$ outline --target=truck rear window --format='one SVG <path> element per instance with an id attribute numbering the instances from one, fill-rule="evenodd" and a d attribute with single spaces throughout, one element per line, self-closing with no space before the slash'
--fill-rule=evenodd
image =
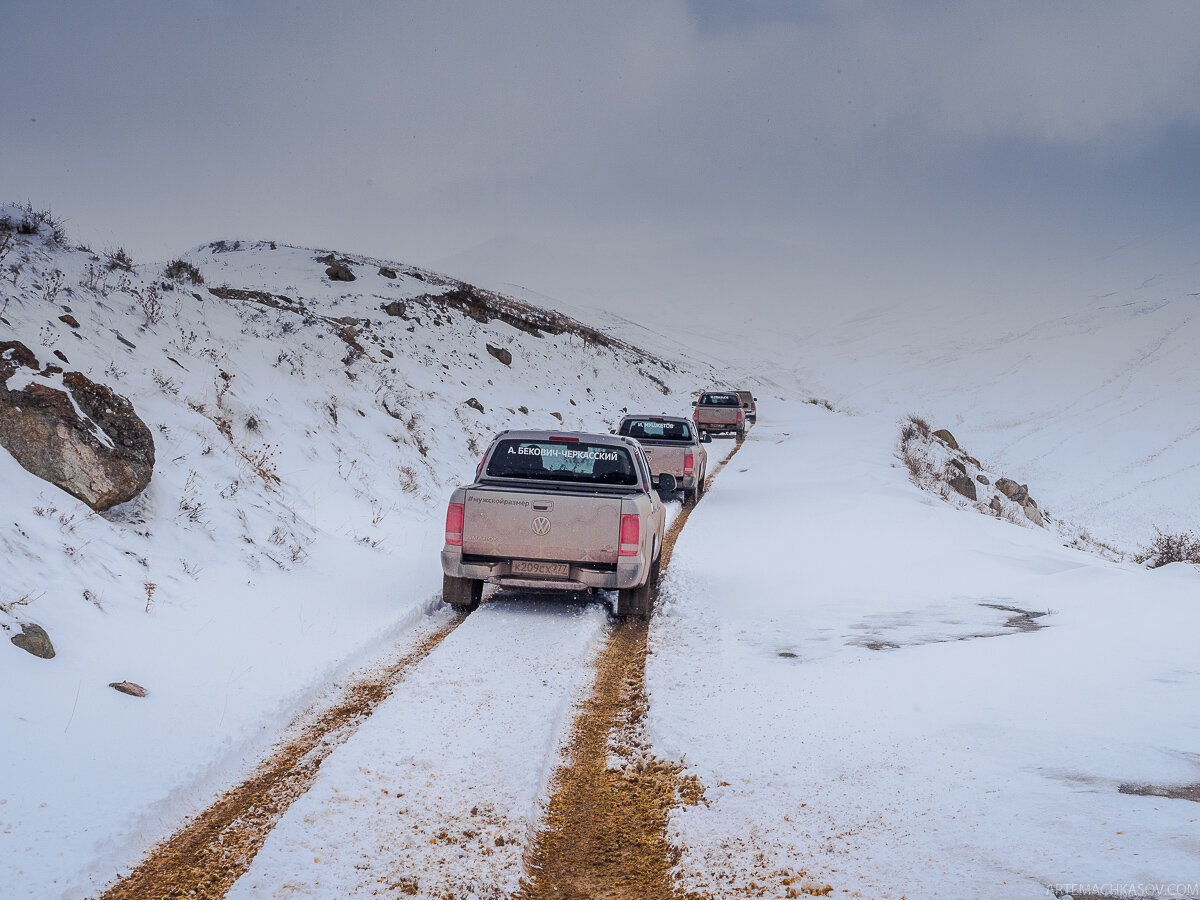
<path id="1" fill-rule="evenodd" d="M 661 440 L 676 440 L 690 442 L 692 438 L 692 432 L 689 424 L 685 422 L 667 422 L 648 419 L 644 420 L 625 420 L 620 427 L 620 434 L 640 439 Z"/>
<path id="2" fill-rule="evenodd" d="M 736 394 L 705 394 L 701 396 L 699 403 L 703 406 L 722 406 L 739 407 L 742 403 Z"/>
<path id="3" fill-rule="evenodd" d="M 640 483 L 632 457 L 626 448 L 583 442 L 560 442 L 529 440 L 503 440 L 497 445 L 488 462 L 486 473 L 489 477 L 544 480 L 611 485 L 632 486 Z"/>

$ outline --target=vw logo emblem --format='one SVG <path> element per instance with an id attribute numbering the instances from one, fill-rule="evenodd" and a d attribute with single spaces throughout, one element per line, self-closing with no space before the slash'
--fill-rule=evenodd
<path id="1" fill-rule="evenodd" d="M 532 529 L 533 533 L 539 536 L 543 536 L 549 533 L 551 529 L 551 522 L 546 516 L 539 516 L 534 519 L 532 523 Z"/>

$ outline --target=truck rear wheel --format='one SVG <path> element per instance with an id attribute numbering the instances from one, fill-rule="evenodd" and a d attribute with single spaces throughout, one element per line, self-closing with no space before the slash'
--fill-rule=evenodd
<path id="1" fill-rule="evenodd" d="M 736 435 L 736 439 L 738 443 L 744 441 L 746 434 L 744 426 L 737 429 Z"/>
<path id="2" fill-rule="evenodd" d="M 456 578 L 448 575 L 444 575 L 442 597 L 444 602 L 459 609 L 474 610 L 479 606 L 482 595 L 483 581 L 479 579 Z"/>
<path id="3" fill-rule="evenodd" d="M 645 620 L 649 618 L 652 611 L 652 593 L 657 584 L 660 571 L 661 557 L 654 561 L 646 581 L 641 587 L 622 589 L 618 590 L 618 597 L 615 611 L 617 616 L 623 618 L 637 618 Z"/>

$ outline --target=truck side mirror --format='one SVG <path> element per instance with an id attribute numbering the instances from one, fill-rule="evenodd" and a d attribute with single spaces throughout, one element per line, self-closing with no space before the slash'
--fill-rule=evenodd
<path id="1" fill-rule="evenodd" d="M 697 406 L 697 401 L 692 401 L 690 405 L 694 407 Z"/>
<path id="2" fill-rule="evenodd" d="M 660 473 L 658 488 L 659 492 L 665 494 L 674 493 L 677 489 L 677 482 L 675 478 L 671 473 Z"/>
<path id="3" fill-rule="evenodd" d="M 700 439 L 702 443 L 712 443 L 712 437 L 710 433 L 704 432 Z"/>

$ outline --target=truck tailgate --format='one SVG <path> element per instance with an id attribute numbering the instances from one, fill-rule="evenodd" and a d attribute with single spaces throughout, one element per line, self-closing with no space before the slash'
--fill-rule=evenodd
<path id="1" fill-rule="evenodd" d="M 553 492 L 541 493 L 476 487 L 467 490 L 464 510 L 463 553 L 501 558 L 613 564 L 617 562 L 622 500 L 620 495 L 573 494 Z"/>
<path id="2" fill-rule="evenodd" d="M 738 414 L 741 410 L 737 407 L 719 407 L 715 406 L 707 407 L 698 407 L 699 411 L 699 422 L 711 424 L 732 424 L 736 423 Z"/>
<path id="3" fill-rule="evenodd" d="M 669 473 L 679 478 L 684 474 L 685 455 L 691 451 L 691 444 L 684 444 L 652 443 L 642 439 L 641 444 L 650 464 L 652 474 L 656 476 L 661 473 Z"/>

